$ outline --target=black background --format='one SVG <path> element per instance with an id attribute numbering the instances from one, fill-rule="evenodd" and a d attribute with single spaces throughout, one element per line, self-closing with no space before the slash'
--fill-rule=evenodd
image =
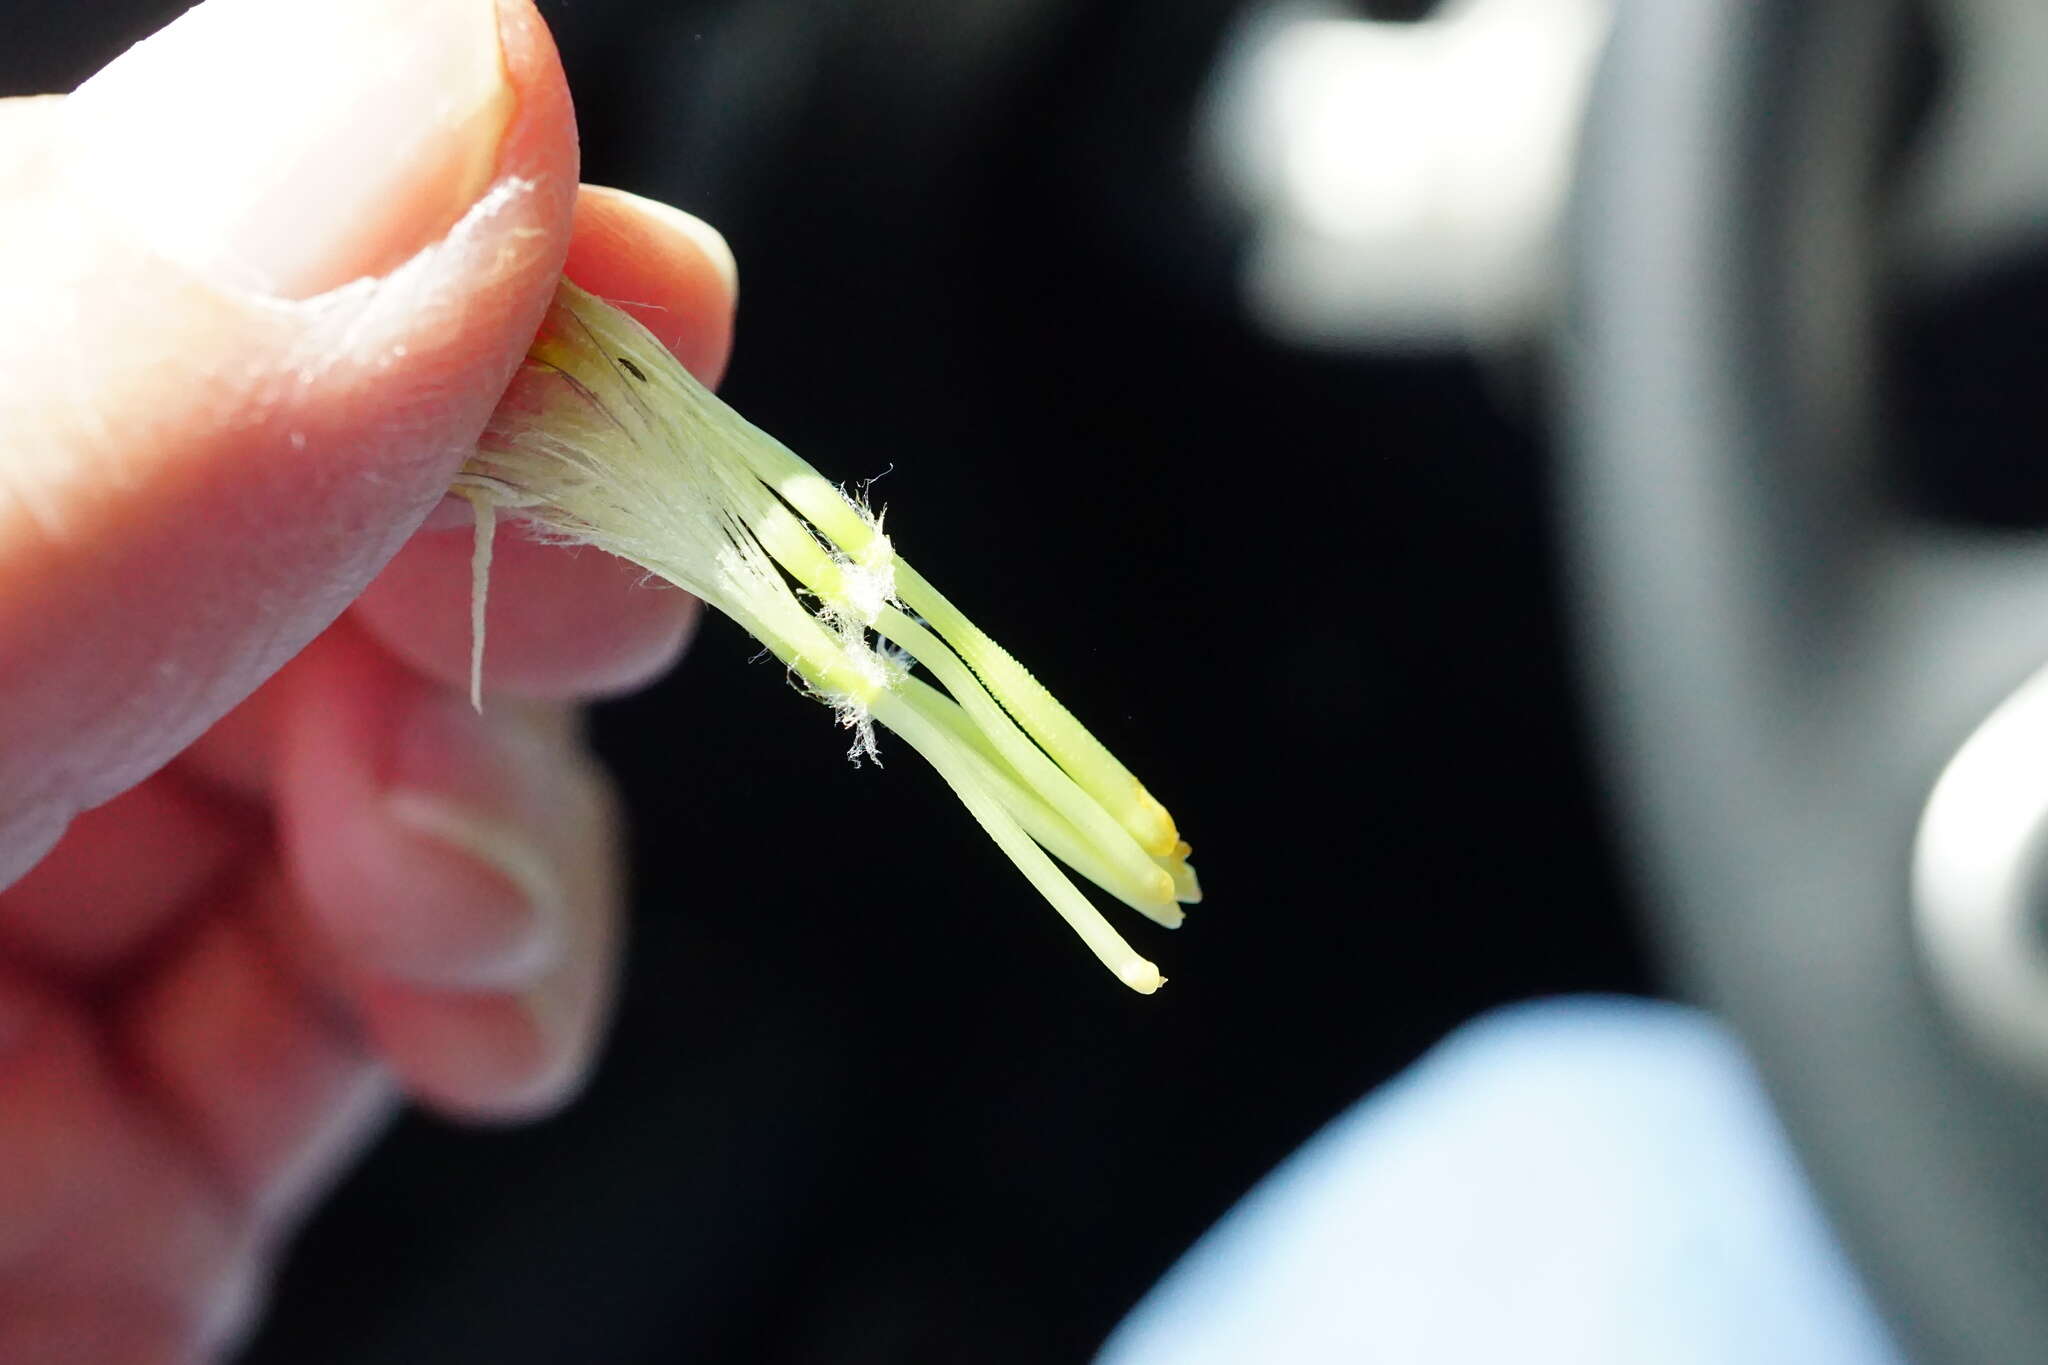
<path id="1" fill-rule="evenodd" d="M 1192 106 L 1233 7 L 1222 0 L 560 0 L 546 4 L 580 106 L 588 178 L 674 201 L 722 225 L 740 256 L 743 306 L 727 397 L 834 478 L 872 477 L 899 546 L 1046 681 L 1176 812 L 1209 895 L 1178 934 L 1124 926 L 1173 981 L 1158 997 L 1134 997 L 1100 969 L 907 749 L 885 743 L 885 769 L 850 767 L 843 736 L 726 622 L 709 623 L 675 677 L 598 715 L 597 735 L 629 792 L 638 882 L 634 942 L 616 1035 L 590 1093 L 565 1116 L 526 1130 L 482 1133 L 409 1117 L 299 1241 L 249 1361 L 1035 1362 L 1080 1360 L 1192 1238 L 1312 1129 L 1478 1010 L 1531 994 L 1650 985 L 1590 784 L 1555 576 L 1538 367 L 1529 359 L 1376 359 L 1300 352 L 1260 339 L 1234 301 L 1237 229 L 1199 194 L 1187 152 Z M 0 91 L 65 89 L 182 5 L 40 1 L 16 8 L 0 51 Z"/>

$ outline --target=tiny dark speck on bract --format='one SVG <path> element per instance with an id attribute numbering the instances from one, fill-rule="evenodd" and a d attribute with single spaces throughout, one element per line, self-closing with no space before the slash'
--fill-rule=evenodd
<path id="1" fill-rule="evenodd" d="M 647 376 L 633 361 L 621 355 L 618 359 L 620 365 L 638 382 L 647 383 Z"/>

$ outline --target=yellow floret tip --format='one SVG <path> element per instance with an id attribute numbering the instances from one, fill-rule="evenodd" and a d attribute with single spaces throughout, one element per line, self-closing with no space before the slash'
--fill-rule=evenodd
<path id="1" fill-rule="evenodd" d="M 1120 979 L 1134 990 L 1142 994 L 1150 995 L 1158 990 L 1167 981 L 1151 962 L 1141 960 L 1119 972 Z"/>

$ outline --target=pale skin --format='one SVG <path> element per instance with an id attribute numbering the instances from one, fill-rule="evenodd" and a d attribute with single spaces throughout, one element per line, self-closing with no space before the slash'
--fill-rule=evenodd
<path id="1" fill-rule="evenodd" d="M 0 1361 L 86 1358 L 109 1365 L 212 1358 L 248 1328 L 278 1246 L 406 1098 L 458 1119 L 522 1119 L 563 1104 L 589 1068 L 615 974 L 622 896 L 616 795 L 581 741 L 578 704 L 642 684 L 676 659 L 696 606 L 685 594 L 640 588 L 641 571 L 591 551 L 567 555 L 500 531 L 492 585 L 485 715 L 468 710 L 470 531 L 439 499 L 526 347 L 559 273 L 621 301 L 707 382 L 725 363 L 734 301 L 730 259 L 671 211 L 578 182 L 573 118 L 551 45 L 524 0 L 502 4 L 506 74 L 518 99 L 491 174 L 526 187 L 425 281 L 420 304 L 330 344 L 317 322 L 233 308 L 96 229 L 50 165 L 54 99 L 0 100 L 0 241 L 28 246 L 1 265 L 0 502 Z M 458 229 L 445 204 L 399 204 L 378 248 L 399 261 Z M 467 850 L 464 833 L 524 850 L 509 863 Z M 399 793 L 429 813 L 411 826 L 392 814 Z"/>

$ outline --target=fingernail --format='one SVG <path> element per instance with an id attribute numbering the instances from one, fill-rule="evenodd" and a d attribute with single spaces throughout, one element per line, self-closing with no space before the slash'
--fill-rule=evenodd
<path id="1" fill-rule="evenodd" d="M 385 796 L 385 812 L 394 825 L 429 848 L 472 865 L 483 877 L 466 877 L 460 867 L 422 873 L 438 885 L 421 889 L 440 902 L 431 909 L 443 922 L 454 921 L 453 943 L 440 943 L 418 953 L 416 961 L 389 964 L 424 979 L 471 985 L 510 984 L 539 976 L 555 963 L 567 914 L 563 890 L 550 864 L 529 836 L 437 797 L 417 791 L 397 790 Z"/>
<path id="2" fill-rule="evenodd" d="M 558 979 L 523 994 L 519 1005 L 527 1015 L 533 1028 L 536 1063 L 516 1090 L 502 1097 L 506 1116 L 539 1116 L 561 1107 L 587 1079 L 590 1059 L 588 1046 L 579 1045 L 577 1004 L 566 992 Z"/>
<path id="3" fill-rule="evenodd" d="M 381 808 L 403 842 L 393 852 L 414 903 L 407 933 L 391 932 L 389 968 L 403 977 L 441 984 L 516 986 L 537 980 L 555 965 L 564 945 L 569 918 L 566 890 L 546 844 L 552 767 L 547 746 L 537 741 L 515 713 L 502 707 L 480 716 L 455 694 L 431 690 L 414 699 L 396 726 Z"/>
<path id="4" fill-rule="evenodd" d="M 475 202 L 494 177 L 498 146 L 515 106 L 499 38 L 496 0 L 329 0 L 316 4 L 260 0 L 207 0 L 90 78 L 62 107 L 67 172 L 122 219 L 143 245 L 223 286 L 265 296 L 304 299 L 359 277 L 384 274 L 442 235 Z"/>

